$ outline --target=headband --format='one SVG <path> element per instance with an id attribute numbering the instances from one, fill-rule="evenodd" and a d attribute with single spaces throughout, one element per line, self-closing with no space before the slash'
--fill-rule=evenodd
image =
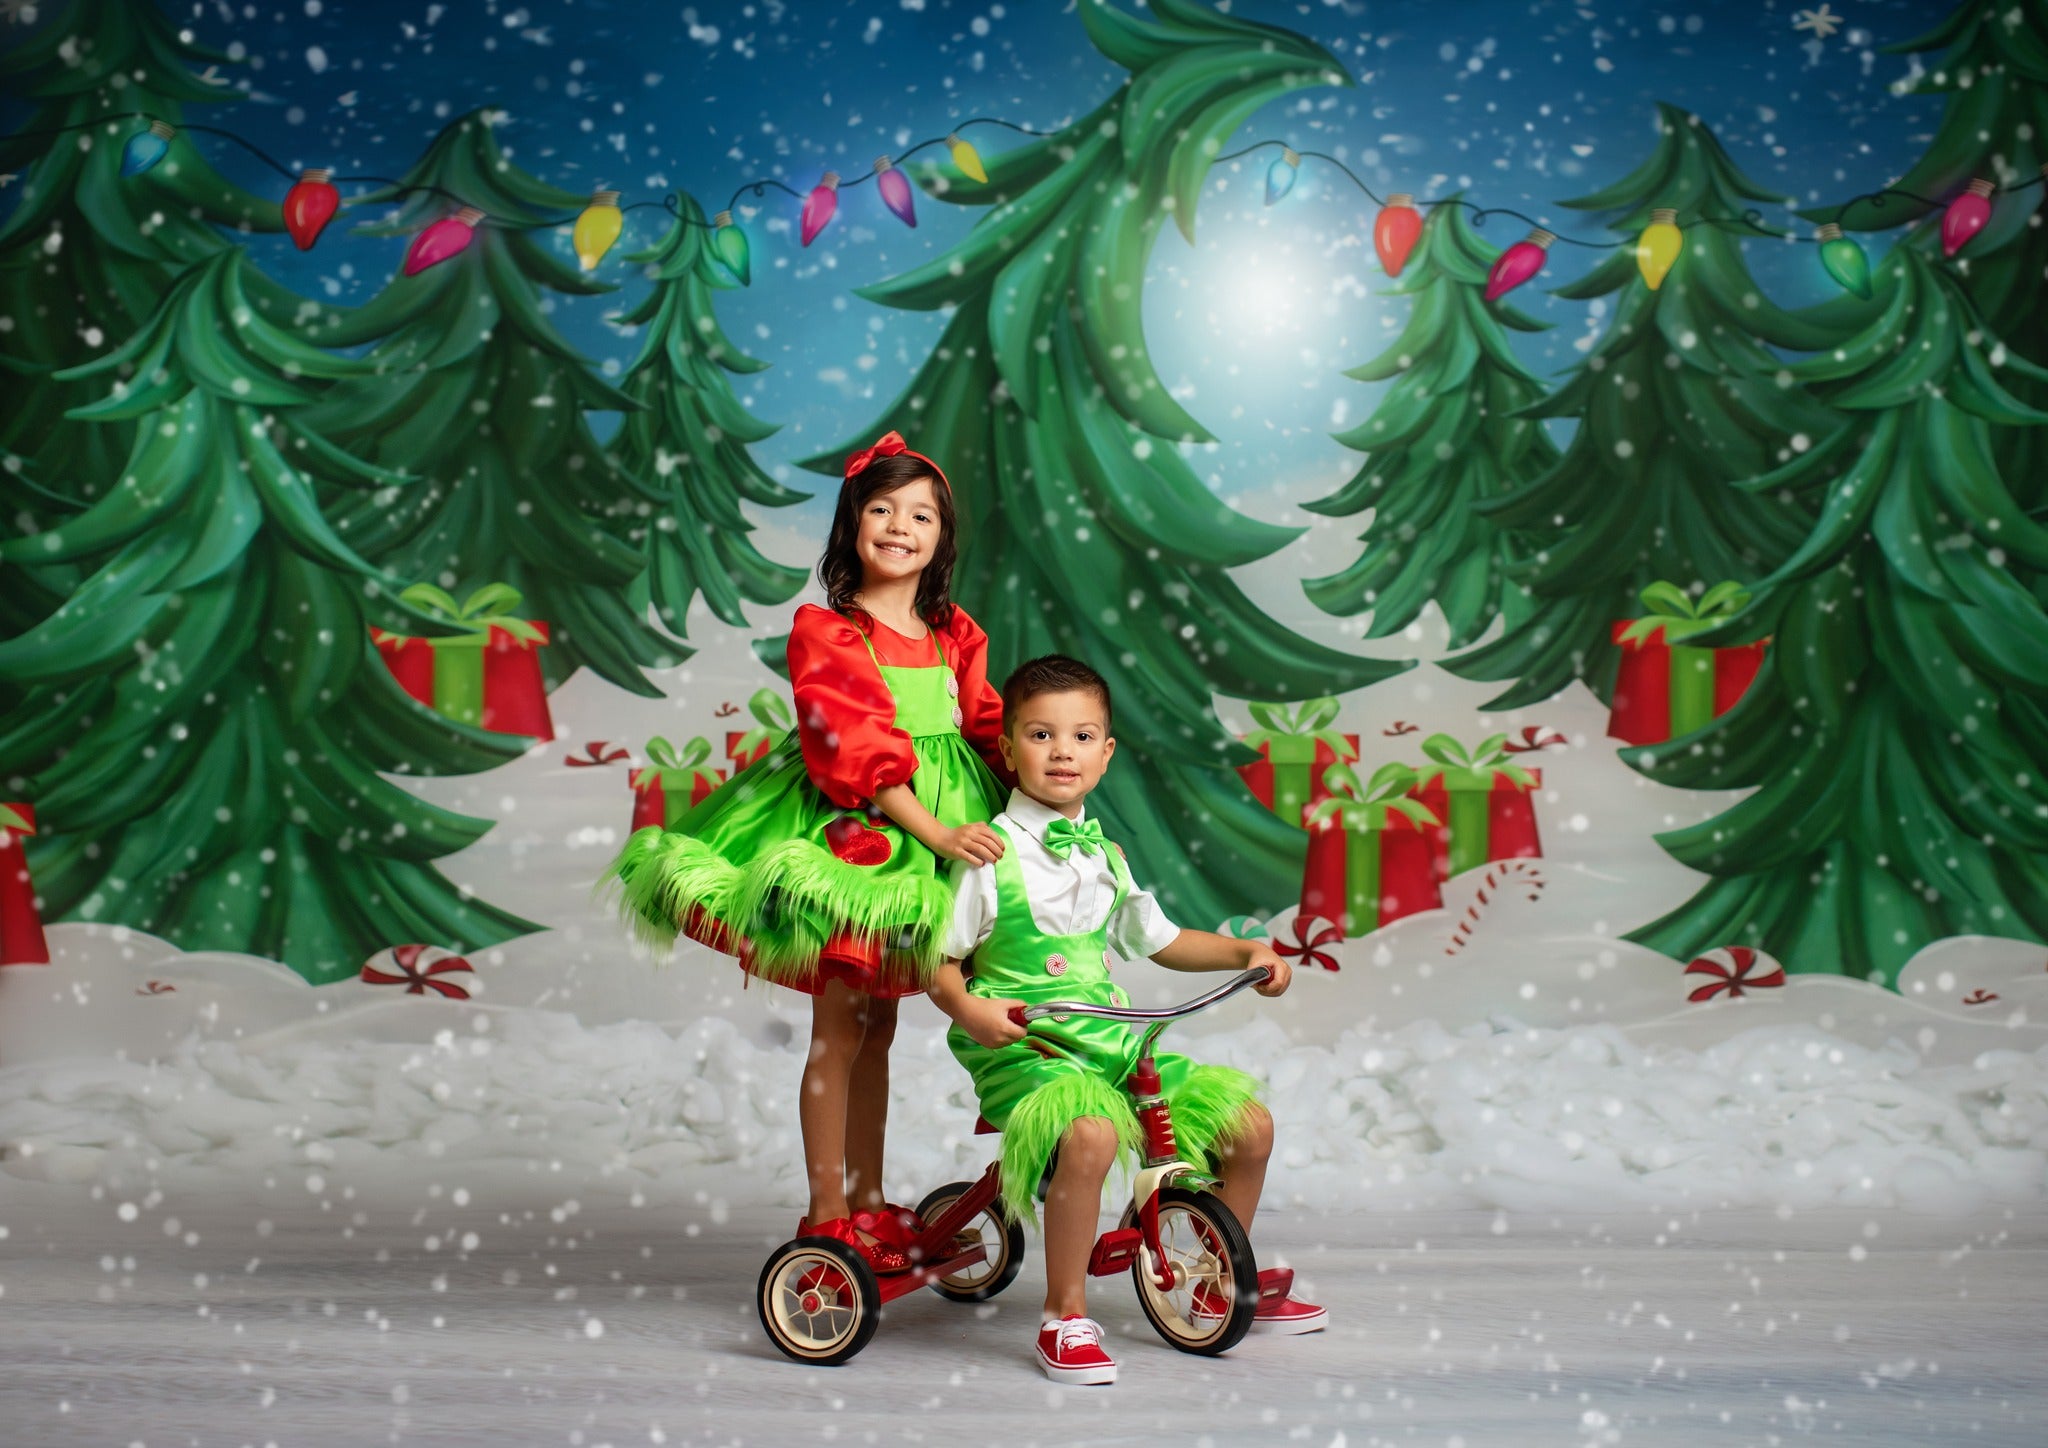
<path id="1" fill-rule="evenodd" d="M 845 460 L 844 479 L 850 481 L 875 461 L 881 458 L 906 454 L 926 464 L 950 494 L 951 486 L 943 470 L 931 458 L 908 448 L 899 432 L 891 431 L 886 433 L 871 446 L 853 453 Z"/>

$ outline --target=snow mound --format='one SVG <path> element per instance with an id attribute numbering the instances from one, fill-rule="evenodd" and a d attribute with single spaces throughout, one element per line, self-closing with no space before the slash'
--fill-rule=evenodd
<path id="1" fill-rule="evenodd" d="M 1642 1206 L 1894 1206 L 1938 1212 L 2048 1196 L 2048 1047 L 1984 1050 L 1966 1064 L 1934 1065 L 1896 1040 L 1876 1049 L 1803 1024 L 1765 1024 L 1703 1049 L 1637 1042 L 1613 1025 L 1451 1030 L 1422 1021 L 1387 1032 L 1348 1029 L 1332 1047 L 1296 1044 L 1270 1019 L 1180 1044 L 1263 1078 L 1280 1130 L 1269 1199 L 1336 1211 L 1460 1203 L 1515 1210 Z M 310 1194 L 401 1183 L 426 1167 L 544 1174 L 592 1196 L 613 1192 L 800 1200 L 801 1181 L 794 1112 L 801 1046 L 710 1017 L 678 1030 L 632 1022 L 586 1027 L 567 1014 L 489 1011 L 449 1003 L 431 1040 L 386 1043 L 286 1031 L 248 1041 L 196 1040 L 154 1063 L 69 1059 L 0 1070 L 0 1171 L 19 1177 L 130 1189 L 226 1181 L 302 1184 Z M 899 1200 L 982 1169 L 993 1143 L 969 1134 L 975 1113 L 965 1078 L 935 1029 L 905 1026 L 894 1050 L 891 1188 Z"/>

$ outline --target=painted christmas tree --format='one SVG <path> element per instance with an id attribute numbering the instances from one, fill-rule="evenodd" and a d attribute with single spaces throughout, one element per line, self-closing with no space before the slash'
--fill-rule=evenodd
<path id="1" fill-rule="evenodd" d="M 475 112 L 448 125 L 403 180 L 410 194 L 377 193 L 398 201 L 396 217 L 365 232 L 402 236 L 463 210 L 475 233 L 462 251 L 411 276 L 397 275 L 376 297 L 320 334 L 334 348 L 374 342 L 370 373 L 332 389 L 309 421 L 316 430 L 381 465 L 419 477 L 423 487 L 336 498 L 334 526 L 363 557 L 409 579 L 432 583 L 460 597 L 483 585 L 505 582 L 522 593 L 527 616 L 549 622 L 552 643 L 541 655 L 550 688 L 584 665 L 631 693 L 659 696 L 642 670 L 674 666 L 690 652 L 648 624 L 640 577 L 647 531 L 662 495 L 619 466 L 589 431 L 587 411 L 634 411 L 637 404 L 608 384 L 561 337 L 543 311 L 544 292 L 584 297 L 606 292 L 540 243 L 535 231 L 578 209 L 586 199 L 544 184 L 513 166 L 496 145 L 486 113 Z"/>
<path id="2" fill-rule="evenodd" d="M 1633 247 L 1620 247 L 1583 279 L 1557 290 L 1574 301 L 1613 296 L 1613 319 L 1602 339 L 1564 385 L 1527 415 L 1577 420 L 1577 431 L 1553 467 L 1504 496 L 1474 504 L 1494 525 L 1518 532 L 1528 543 L 1514 578 L 1532 594 L 1533 608 L 1498 639 L 1444 663 L 1463 678 L 1515 681 L 1489 707 L 1514 708 L 1550 698 L 1576 678 L 1609 698 L 1619 656 L 1609 634 L 1613 621 L 1640 613 L 1640 589 L 1662 580 L 1694 593 L 1725 580 L 1753 581 L 1784 561 L 1804 534 L 1801 508 L 1776 495 L 1747 492 L 1730 484 L 1769 471 L 1827 428 L 1830 416 L 1797 386 L 1783 385 L 1783 365 L 1765 347 L 1811 350 L 1828 339 L 1823 326 L 1773 306 L 1748 275 L 1739 244 L 1747 205 L 1773 196 L 1741 173 L 1699 118 L 1660 104 L 1658 148 L 1646 163 L 1616 185 L 1568 204 L 1590 211 L 1625 211 L 1611 229 L 1635 238 L 1664 210 L 1681 230 L 1683 248 L 1658 289 L 1646 284 Z"/>
<path id="3" fill-rule="evenodd" d="M 1407 667 L 1341 655 L 1296 636 L 1244 597 L 1226 570 L 1268 557 L 1299 531 L 1260 524 L 1226 507 L 1192 470 L 1177 448 L 1211 437 L 1169 394 L 1150 359 L 1141 323 L 1144 268 L 1159 226 L 1170 217 L 1191 240 L 1197 201 L 1220 143 L 1261 106 L 1305 87 L 1349 82 L 1337 60 L 1306 38 L 1180 0 L 1154 0 L 1143 18 L 1098 0 L 1081 0 L 1079 15 L 1094 45 L 1132 77 L 1109 101 L 1061 132 L 989 160 L 984 183 L 953 168 L 924 168 L 919 179 L 946 201 L 990 208 L 964 244 L 930 264 L 860 294 L 895 308 L 956 309 L 930 360 L 859 443 L 893 427 L 946 468 L 955 488 L 962 537 L 953 595 L 988 631 L 995 676 L 1031 656 L 1060 651 L 1089 661 L 1110 679 L 1124 749 L 1097 796 L 1109 833 L 1127 845 L 1177 919 L 1202 925 L 1298 895 L 1305 836 L 1258 805 L 1229 767 L 1251 758 L 1217 722 L 1212 696 L 1294 699 L 1358 689 Z M 849 444 L 808 462 L 836 478 Z"/>
<path id="4" fill-rule="evenodd" d="M 1994 440 L 2000 429 L 2048 424 L 2004 389 L 2007 377 L 2048 382 L 2048 372 L 2012 356 L 1994 365 L 2001 346 L 1952 273 L 1901 246 L 1880 267 L 1879 314 L 1794 371 L 1843 417 L 1787 466 L 1743 485 L 1753 495 L 1792 490 L 1814 515 L 1805 542 L 1757 588 L 1749 610 L 1722 630 L 1727 637 L 1775 634 L 1758 681 L 1732 711 L 1687 738 L 1633 752 L 1631 762 L 1668 785 L 1756 791 L 1714 820 L 1658 837 L 1678 860 L 1713 877 L 1690 902 L 1631 937 L 1682 960 L 1702 948 L 1742 942 L 1776 953 L 1790 969 L 1862 975 L 1886 985 L 1919 947 L 1957 933 L 2048 940 L 2048 613 L 2014 573 L 2048 568 L 2048 527 L 2030 516 L 1997 462 Z"/>
<path id="5" fill-rule="evenodd" d="M 134 176 L 121 175 L 126 143 L 149 127 L 138 111 L 176 126 L 187 104 L 224 104 L 238 98 L 225 82 L 202 79 L 200 70 L 229 65 L 229 57 L 186 41 L 149 0 L 59 0 L 0 57 L 0 94 L 32 107 L 13 135 L 0 137 L 0 172 L 20 173 L 19 194 L 0 228 L 0 384 L 9 399 L 0 410 L 0 454 L 24 459 L 26 481 L 14 480 L 5 501 L 10 519 L 25 514 L 45 527 L 113 487 L 132 438 L 126 426 L 74 422 L 67 413 L 96 395 L 88 383 L 52 381 L 50 373 L 87 362 L 124 342 L 148 318 L 180 269 L 230 244 L 222 231 L 278 231 L 282 226 L 277 203 L 245 193 L 215 172 L 190 137 L 179 131 L 157 164 Z M 272 300 L 272 288 L 259 283 L 253 295 L 259 304 Z M 60 590 L 74 580 L 60 571 Z"/>
<path id="6" fill-rule="evenodd" d="M 451 723 L 414 704 L 375 658 L 368 623 L 419 635 L 448 632 L 397 601 L 392 581 L 358 558 L 323 518 L 316 491 L 403 489 L 401 480 L 352 458 L 305 425 L 319 387 L 368 367 L 310 345 L 264 318 L 251 301 L 252 268 L 231 248 L 188 270 L 135 338 L 77 373 L 104 393 L 79 420 L 132 427 L 136 441 L 117 487 L 56 529 L 0 544 L 0 567 L 31 557 L 75 565 L 84 581 L 46 621 L 0 646 L 0 679 L 23 696 L 0 738 L 7 795 L 35 800 L 40 834 L 27 844 L 47 916 L 135 926 L 191 950 L 237 950 L 279 959 L 316 984 L 349 976 L 378 948 L 407 941 L 473 948 L 539 928 L 466 895 L 431 863 L 471 843 L 489 826 L 420 801 L 379 772 L 454 773 L 493 766 L 521 752 L 526 741 Z M 54 760 L 22 778 L 20 760 Z"/>
<path id="7" fill-rule="evenodd" d="M 1304 507 L 1335 518 L 1373 511 L 1360 558 L 1338 574 L 1306 581 L 1303 588 L 1318 607 L 1340 616 L 1372 611 L 1368 637 L 1386 637 L 1404 629 L 1433 600 L 1445 616 L 1453 649 L 1474 643 L 1499 615 L 1512 625 L 1523 613 L 1527 596 L 1505 576 L 1515 554 L 1513 537 L 1475 511 L 1475 505 L 1551 468 L 1559 455 L 1541 424 L 1519 414 L 1543 397 L 1543 386 L 1515 359 L 1503 328 L 1535 333 L 1542 326 L 1514 309 L 1484 301 L 1488 273 L 1499 252 L 1476 236 L 1459 206 L 1439 205 L 1429 214 L 1400 284 L 1389 293 L 1413 298 L 1406 327 L 1378 358 L 1345 374 L 1358 382 L 1394 382 L 1368 419 L 1336 438 L 1366 459 L 1344 489 Z"/>
<path id="8" fill-rule="evenodd" d="M 746 535 L 753 529 L 740 505 L 787 506 L 806 496 L 773 482 L 755 462 L 748 448 L 776 431 L 749 414 L 732 391 L 726 374 L 754 374 L 768 366 L 742 352 L 717 322 L 713 304 L 717 292 L 734 286 L 710 252 L 710 230 L 694 200 L 683 196 L 676 223 L 658 244 L 627 259 L 644 267 L 655 285 L 644 300 L 618 321 L 645 330 L 642 347 L 621 388 L 641 409 L 627 414 L 611 447 L 624 471 L 661 489 L 666 501 L 647 534 L 649 589 L 658 616 L 669 631 L 683 637 L 691 599 L 700 593 L 717 618 L 744 627 L 743 603 L 781 604 L 803 587 L 807 571 L 764 559 Z"/>
<path id="9" fill-rule="evenodd" d="M 2008 347 L 2033 362 L 2048 365 L 2048 226 L 2042 225 L 2040 178 L 2048 172 L 2048 0 L 1964 0 L 1942 24 L 1927 34 L 1890 48 L 1898 52 L 1939 54 L 1912 83 L 1908 93 L 1948 97 L 1942 119 L 1918 163 L 1895 183 L 1899 189 L 1943 203 L 1966 193 L 1972 181 L 1989 181 L 2001 189 L 1988 200 L 1988 220 L 1957 252 L 1963 280 L 1981 314 L 1996 321 Z M 1991 439 L 2006 479 L 2032 506 L 2048 501 L 2048 432 L 2031 428 L 2002 428 Z M 1881 231 L 1926 217 L 1930 209 L 1904 195 L 1804 212 L 1817 222 L 1838 224 L 1847 231 Z M 2048 408 L 2048 386 L 2018 372 L 2001 380 L 2016 396 L 2034 408 Z M 1930 221 L 1913 240 L 1932 255 L 1941 245 L 1941 229 Z"/>

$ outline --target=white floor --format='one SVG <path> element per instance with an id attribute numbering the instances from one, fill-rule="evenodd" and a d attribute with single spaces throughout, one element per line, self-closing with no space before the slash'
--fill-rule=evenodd
<path id="1" fill-rule="evenodd" d="M 269 1191 L 129 1203 L 35 1183 L 0 1184 L 0 1448 L 82 1445 L 470 1445 L 704 1443 L 1148 1444 L 1462 1445 L 1775 1444 L 1810 1438 L 1883 1445 L 2048 1444 L 2048 1230 L 2037 1214 L 1999 1210 L 1971 1220 L 1861 1211 L 1517 1217 L 1484 1212 L 1262 1218 L 1253 1234 L 1267 1263 L 1284 1257 L 1336 1318 L 1327 1334 L 1248 1343 L 1219 1361 L 1174 1354 L 1150 1334 L 1123 1278 L 1101 1282 L 1093 1308 L 1111 1329 L 1124 1380 L 1114 1388 L 1057 1390 L 1028 1358 L 1042 1280 L 1035 1262 L 998 1303 L 966 1309 L 922 1293 L 896 1304 L 865 1354 L 838 1370 L 788 1364 L 763 1340 L 750 1301 L 760 1264 L 792 1212 L 696 1207 L 568 1207 L 574 1183 L 481 1187 L 461 1205 L 426 1174 L 380 1195 L 310 1205 L 298 1182 Z"/>

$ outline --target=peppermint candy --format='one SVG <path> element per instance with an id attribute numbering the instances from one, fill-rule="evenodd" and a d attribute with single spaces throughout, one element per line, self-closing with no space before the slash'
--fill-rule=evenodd
<path id="1" fill-rule="evenodd" d="M 449 999 L 466 1000 L 470 998 L 469 985 L 446 978 L 456 974 L 474 975 L 473 968 L 466 959 L 448 950 L 426 945 L 407 944 L 386 949 L 372 956 L 362 967 L 359 978 L 365 983 L 388 986 L 402 986 L 406 994 L 423 995 L 431 991 Z"/>
<path id="2" fill-rule="evenodd" d="M 1687 998 L 1691 1002 L 1709 1001 L 1725 993 L 1729 999 L 1741 999 L 1748 990 L 1783 987 L 1786 983 L 1786 972 L 1780 963 L 1767 954 L 1749 947 L 1737 945 L 1712 949 L 1697 957 L 1685 967 L 1684 974 L 1709 976 L 1713 979 L 1691 991 Z"/>

